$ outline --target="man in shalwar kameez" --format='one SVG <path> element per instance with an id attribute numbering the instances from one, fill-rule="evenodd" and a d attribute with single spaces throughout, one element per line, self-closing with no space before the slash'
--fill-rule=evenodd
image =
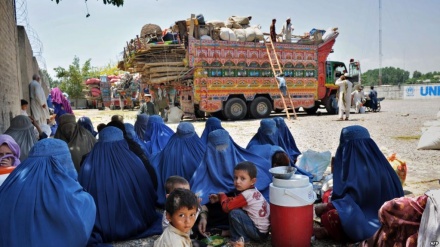
<path id="1" fill-rule="evenodd" d="M 49 119 L 49 113 L 47 107 L 46 97 L 42 87 L 40 84 L 40 76 L 36 74 L 34 74 L 32 78 L 32 80 L 29 85 L 30 103 L 31 110 L 31 114 L 38 124 L 40 126 L 43 124 L 47 124 L 47 119 Z"/>
<path id="2" fill-rule="evenodd" d="M 338 95 L 339 118 L 338 120 L 343 120 L 343 116 L 345 112 L 345 120 L 349 120 L 350 111 L 351 105 L 351 100 L 352 84 L 349 80 L 345 79 L 348 74 L 345 74 L 340 77 L 335 83 L 335 85 L 339 86 Z"/>

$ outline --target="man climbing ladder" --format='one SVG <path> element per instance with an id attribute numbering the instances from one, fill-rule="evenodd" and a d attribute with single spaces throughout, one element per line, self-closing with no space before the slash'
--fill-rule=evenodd
<path id="1" fill-rule="evenodd" d="M 280 90 L 280 94 L 286 113 L 288 119 L 290 120 L 290 116 L 284 96 L 288 95 L 293 111 L 296 120 L 298 118 L 297 117 L 293 102 L 291 98 L 291 96 L 288 90 L 282 69 L 276 51 L 274 44 L 271 39 L 265 41 L 265 43 L 267 52 L 271 66 L 274 77 L 278 87 Z"/>

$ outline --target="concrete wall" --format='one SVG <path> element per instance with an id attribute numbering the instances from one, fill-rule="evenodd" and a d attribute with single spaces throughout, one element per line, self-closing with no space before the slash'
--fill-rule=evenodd
<path id="1" fill-rule="evenodd" d="M 0 70 L 2 74 L 0 78 L 0 133 L 3 133 L 9 126 L 12 118 L 20 112 L 20 99 L 22 95 L 20 73 L 20 65 L 18 61 L 17 30 L 15 17 L 14 0 L 0 0 Z"/>
<path id="2" fill-rule="evenodd" d="M 18 44 L 19 57 L 20 69 L 20 78 L 22 83 L 22 87 L 21 91 L 22 93 L 21 97 L 29 102 L 30 102 L 29 93 L 29 87 L 25 85 L 31 81 L 32 75 L 35 73 L 33 61 L 33 55 L 32 48 L 30 44 L 29 40 L 24 27 L 22 26 L 17 26 Z M 30 110 L 28 108 L 28 114 L 30 114 Z"/>
<path id="3" fill-rule="evenodd" d="M 375 86 L 375 90 L 377 91 L 378 95 L 378 97 L 384 97 L 387 99 L 402 99 L 403 97 L 403 86 L 397 86 L 384 85 L 380 86 Z M 369 92 L 369 87 L 368 90 Z"/>

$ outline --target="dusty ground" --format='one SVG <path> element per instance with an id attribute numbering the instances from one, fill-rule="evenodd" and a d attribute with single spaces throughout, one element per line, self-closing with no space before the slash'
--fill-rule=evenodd
<path id="1" fill-rule="evenodd" d="M 378 113 L 352 114 L 349 121 L 336 121 L 337 115 L 327 115 L 324 109 L 320 109 L 323 115 L 310 115 L 300 112 L 296 120 L 286 120 L 300 151 L 305 151 L 309 149 L 317 151 L 330 151 L 334 154 L 338 146 L 340 132 L 343 127 L 354 125 L 361 125 L 368 129 L 372 138 L 386 155 L 393 152 L 397 153 L 398 158 L 407 161 L 408 173 L 404 188 L 406 196 L 416 196 L 421 195 L 430 188 L 440 188 L 439 182 L 440 174 L 440 150 L 416 150 L 418 142 L 423 130 L 432 121 L 436 120 L 436 115 L 440 108 L 440 99 L 426 100 L 413 100 L 409 101 L 399 100 L 385 100 L 380 103 L 382 104 L 382 110 Z M 244 120 L 246 121 L 223 122 L 223 126 L 238 144 L 245 147 L 258 128 L 260 120 Z M 96 110 L 76 110 L 75 115 L 79 116 L 84 115 L 90 117 L 95 127 L 100 123 L 108 123 L 112 115 L 117 114 L 123 115 L 126 122 L 134 123 L 136 116 L 136 111 L 124 110 L 106 110 L 102 111 Z M 114 246 L 151 246 L 155 238 L 146 239 L 115 244 Z M 203 132 L 205 120 L 192 121 L 199 136 Z M 330 241 L 314 241 L 313 246 L 338 246 Z M 269 242 L 252 245 L 254 246 L 271 246 Z M 168 124 L 172 129 L 176 130 L 177 124 Z"/>

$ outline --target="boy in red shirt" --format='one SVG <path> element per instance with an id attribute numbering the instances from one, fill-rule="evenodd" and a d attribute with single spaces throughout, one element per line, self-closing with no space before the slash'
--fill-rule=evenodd
<path id="1" fill-rule="evenodd" d="M 255 187 L 257 172 L 256 166 L 251 162 L 245 161 L 236 165 L 234 169 L 234 185 L 236 189 L 240 194 L 234 197 L 227 197 L 225 193 L 221 192 L 217 194 L 210 195 L 210 202 L 213 203 L 220 202 L 224 211 L 229 214 L 229 219 L 231 240 L 235 242 L 239 241 L 240 237 L 244 238 L 245 242 L 254 241 L 260 241 L 267 238 L 270 224 L 269 218 L 270 212 L 270 208 L 268 203 L 260 192 Z"/>

